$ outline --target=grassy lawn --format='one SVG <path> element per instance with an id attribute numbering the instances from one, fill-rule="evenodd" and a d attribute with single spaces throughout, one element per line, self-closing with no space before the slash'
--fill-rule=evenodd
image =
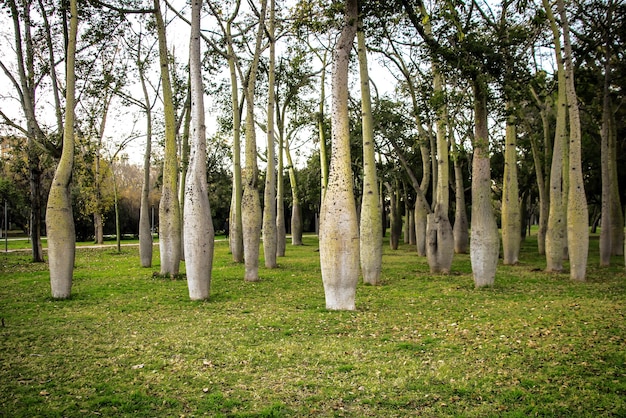
<path id="1" fill-rule="evenodd" d="M 46 264 L 30 264 L 29 253 L 0 253 L 0 417 L 75 416 L 181 417 L 202 416 L 249 417 L 311 416 L 388 417 L 421 416 L 626 416 L 626 280 L 623 257 L 614 258 L 614 268 L 597 268 L 597 240 L 593 240 L 587 283 L 571 283 L 567 274 L 545 274 L 533 239 L 525 241 L 520 266 L 500 266 L 494 288 L 474 290 L 468 255 L 456 255 L 451 275 L 429 275 L 426 260 L 416 256 L 409 245 L 392 252 L 385 246 L 383 286 L 358 286 L 356 312 L 332 312 L 325 310 L 316 237 L 305 237 L 305 247 L 289 247 L 277 270 L 261 269 L 262 282 L 244 283 L 242 265 L 232 264 L 226 242 L 217 242 L 210 302 L 189 302 L 185 281 L 154 278 L 154 269 L 140 269 L 137 247 L 125 247 L 120 255 L 111 248 L 81 248 L 77 252 L 73 297 L 66 301 L 51 301 Z"/>

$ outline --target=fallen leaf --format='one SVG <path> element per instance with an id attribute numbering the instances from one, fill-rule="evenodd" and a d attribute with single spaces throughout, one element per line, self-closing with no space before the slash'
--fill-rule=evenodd
<path id="1" fill-rule="evenodd" d="M 133 365 L 132 368 L 134 370 L 138 369 L 142 369 L 144 366 L 144 364 L 140 364 L 136 365 Z"/>

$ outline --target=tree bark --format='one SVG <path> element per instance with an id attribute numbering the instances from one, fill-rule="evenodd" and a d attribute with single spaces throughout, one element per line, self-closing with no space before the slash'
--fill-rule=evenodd
<path id="1" fill-rule="evenodd" d="M 289 177 L 291 187 L 292 197 L 291 233 L 292 239 L 292 245 L 295 246 L 303 245 L 302 238 L 303 231 L 302 222 L 301 209 L 298 192 L 298 186 L 296 174 L 291 155 L 289 145 L 289 139 L 286 139 L 284 143 L 284 149 L 287 160 Z"/>
<path id="2" fill-rule="evenodd" d="M 180 206 L 177 191 L 178 169 L 176 138 L 175 130 L 176 126 L 175 113 L 169 69 L 169 65 L 165 27 L 160 9 L 160 0 L 154 0 L 155 16 L 158 38 L 162 89 L 165 121 L 165 142 L 162 193 L 159 208 L 159 234 L 160 256 L 161 261 L 160 274 L 166 276 L 176 276 L 179 272 L 181 253 L 181 229 Z"/>
<path id="3" fill-rule="evenodd" d="M 70 185 L 73 167 L 74 149 L 75 63 L 76 44 L 78 21 L 77 0 L 70 0 L 70 27 L 66 57 L 66 105 L 62 155 L 54 175 L 47 203 L 46 218 L 51 289 L 52 297 L 56 299 L 68 299 L 71 295 L 75 254 L 75 229 L 72 211 Z"/>
<path id="4" fill-rule="evenodd" d="M 255 95 L 256 77 L 258 69 L 261 50 L 261 44 L 265 27 L 265 19 L 267 0 L 261 0 L 261 10 L 259 18 L 254 54 L 245 88 L 246 99 L 245 148 L 245 169 L 242 174 L 243 185 L 242 206 L 242 216 L 245 272 L 244 279 L 248 281 L 259 281 L 258 272 L 262 218 L 259 191 L 254 107 L 255 103 Z"/>
<path id="5" fill-rule="evenodd" d="M 506 122 L 505 147 L 505 155 L 502 204 L 502 222 L 503 264 L 508 265 L 516 265 L 519 261 L 519 254 L 521 243 L 521 214 L 519 200 L 519 193 L 517 173 L 517 134 L 516 125 L 517 121 L 515 116 L 509 115 Z M 513 112 L 513 104 L 509 101 L 506 106 L 508 112 Z"/>
<path id="6" fill-rule="evenodd" d="M 359 19 L 357 33 L 358 53 L 360 74 L 361 96 L 362 126 L 363 156 L 363 189 L 360 220 L 360 263 L 364 284 L 379 285 L 382 268 L 382 226 L 380 220 L 381 215 L 378 191 L 378 182 L 376 172 L 375 151 L 373 129 L 373 125 L 367 56 L 365 41 L 365 36 L 361 19 Z"/>
<path id="7" fill-rule="evenodd" d="M 279 132 L 278 158 L 277 179 L 277 194 L 276 199 L 277 203 L 276 214 L 277 243 L 276 248 L 276 253 L 278 257 L 284 257 L 286 249 L 286 227 L 285 218 L 284 195 L 284 172 L 283 133 Z"/>
<path id="8" fill-rule="evenodd" d="M 276 200 L 276 175 L 274 137 L 275 127 L 274 123 L 275 93 L 275 31 L 274 26 L 275 0 L 270 0 L 270 10 L 268 30 L 270 49 L 268 91 L 267 118 L 267 164 L 264 195 L 263 224 L 262 230 L 265 266 L 269 268 L 277 268 L 277 232 L 276 213 L 277 209 Z"/>
<path id="9" fill-rule="evenodd" d="M 431 273 L 449 273 L 454 255 L 454 240 L 452 228 L 448 218 L 449 206 L 449 156 L 447 135 L 447 112 L 444 98 L 443 79 L 438 67 L 433 63 L 434 85 L 434 94 L 440 98 L 441 102 L 437 110 L 437 126 L 436 143 L 437 155 L 432 157 L 436 162 L 437 169 L 432 171 L 437 174 L 435 204 L 434 212 L 427 216 L 426 237 L 427 235 L 426 254 Z"/>
<path id="10" fill-rule="evenodd" d="M 472 205 L 470 251 L 470 256 L 475 286 L 480 287 L 490 286 L 494 284 L 499 252 L 499 235 L 491 200 L 491 186 L 488 127 L 487 96 L 487 84 L 480 74 L 473 82 L 474 95 L 475 131 L 473 145 L 474 153 L 472 161 Z"/>
<path id="11" fill-rule="evenodd" d="M 146 117 L 146 145 L 143 164 L 143 180 L 140 205 L 139 240 L 140 266 L 145 267 L 151 267 L 152 263 L 153 249 L 153 240 L 150 215 L 150 204 L 149 200 L 150 186 L 150 172 L 151 164 L 150 164 L 152 145 L 152 108 L 149 97 L 145 78 L 144 63 L 140 61 L 141 48 L 139 46 L 137 64 L 144 98 L 144 102 Z"/>
<path id="12" fill-rule="evenodd" d="M 458 155 L 453 155 L 453 161 L 455 176 L 455 219 L 453 228 L 454 242 L 454 251 L 458 254 L 463 254 L 467 253 L 469 244 L 469 228 L 466 208 L 464 183 L 462 169 Z"/>
<path id="13" fill-rule="evenodd" d="M 577 281 L 585 281 L 588 256 L 589 237 L 588 207 L 584 187 L 582 168 L 581 146 L 582 142 L 578 101 L 575 88 L 573 60 L 568 21 L 563 0 L 556 0 L 560 15 L 564 41 L 565 72 L 570 134 L 569 159 L 569 185 L 567 205 L 567 222 L 568 248 L 570 263 L 570 278 Z"/>
<path id="14" fill-rule="evenodd" d="M 330 166 L 328 187 L 321 208 L 319 237 L 321 269 L 327 309 L 338 310 L 355 310 L 356 287 L 359 279 L 359 241 L 357 217 L 353 189 L 351 162 L 348 102 L 349 95 L 348 86 L 349 57 L 356 31 L 358 13 L 356 0 L 346 0 L 345 22 L 334 52 L 332 95 L 333 110 L 332 119 L 332 153 Z"/>
<path id="15" fill-rule="evenodd" d="M 243 263 L 244 259 L 243 232 L 242 215 L 242 198 L 243 190 L 241 164 L 241 119 L 239 105 L 239 90 L 237 78 L 237 74 L 236 55 L 233 46 L 233 42 L 231 32 L 231 26 L 238 12 L 239 1 L 235 11 L 228 21 L 225 28 L 227 41 L 228 63 L 231 82 L 231 105 L 233 117 L 233 143 L 232 147 L 233 157 L 233 181 L 229 225 L 229 243 L 233 261 L 236 263 Z"/>
<path id="16" fill-rule="evenodd" d="M 184 218 L 185 230 L 184 249 L 186 256 L 186 272 L 190 300 L 204 300 L 209 298 L 211 279 L 214 244 L 214 232 L 208 195 L 208 187 L 206 175 L 206 131 L 204 113 L 204 90 L 201 73 L 200 44 L 200 14 L 202 0 L 192 0 L 192 12 L 190 46 L 190 54 L 191 122 L 190 150 L 189 163 L 185 185 L 184 200 Z"/>
<path id="17" fill-rule="evenodd" d="M 561 51 L 560 34 L 550 6 L 547 0 L 543 0 L 543 4 L 550 22 L 555 46 L 555 55 L 558 71 L 557 113 L 556 120 L 555 135 L 550 174 L 550 191 L 549 196 L 550 204 L 546 237 L 546 272 L 560 272 L 564 269 L 562 264 L 566 238 L 566 224 L 564 198 L 565 189 L 563 182 L 565 177 L 563 163 L 567 140 L 566 124 L 567 114 L 567 99 L 565 85 L 565 74 Z"/>

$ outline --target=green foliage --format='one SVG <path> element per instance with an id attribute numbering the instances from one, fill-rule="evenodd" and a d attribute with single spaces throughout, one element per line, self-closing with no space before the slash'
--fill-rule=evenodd
<path id="1" fill-rule="evenodd" d="M 622 265 L 601 270 L 597 265 L 597 240 L 592 248 L 588 283 L 574 283 L 564 274 L 547 274 L 541 271 L 544 261 L 535 255 L 535 236 L 524 243 L 520 266 L 500 267 L 494 288 L 474 290 L 468 255 L 456 256 L 450 276 L 431 276 L 425 259 L 416 257 L 410 245 L 393 252 L 385 246 L 382 286 L 358 286 L 356 312 L 325 311 L 316 238 L 305 237 L 305 246 L 289 247 L 279 269 L 260 269 L 261 282 L 247 283 L 241 280 L 243 266 L 231 262 L 226 241 L 217 242 L 210 302 L 189 302 L 185 280 L 153 280 L 151 271 L 139 267 L 137 249 L 126 246 L 122 254 L 112 255 L 109 249 L 78 249 L 73 297 L 65 302 L 49 299 L 49 279 L 45 264 L 32 264 L 24 253 L 0 254 L 0 315 L 4 325 L 0 329 L 0 416 L 194 416 L 253 417 L 326 416 L 623 416 L 626 412 L 626 326 L 623 320 L 626 276 Z"/>

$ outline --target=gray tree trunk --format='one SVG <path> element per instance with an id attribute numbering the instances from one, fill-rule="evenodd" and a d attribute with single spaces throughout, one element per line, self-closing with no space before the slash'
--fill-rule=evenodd
<path id="1" fill-rule="evenodd" d="M 521 213 L 519 199 L 519 193 L 517 173 L 517 164 L 518 160 L 517 151 L 517 137 L 516 125 L 517 121 L 515 117 L 511 115 L 507 118 L 505 140 L 505 161 L 503 178 L 502 215 L 502 222 L 503 264 L 508 265 L 514 265 L 518 263 L 521 244 Z M 507 110 L 511 111 L 513 104 L 507 101 Z"/>
<path id="2" fill-rule="evenodd" d="M 462 172 L 462 168 L 457 155 L 455 155 L 453 161 L 455 176 L 455 219 L 453 228 L 454 240 L 454 249 L 456 254 L 464 254 L 468 252 L 469 242 L 469 224 L 467 216 L 467 211 L 465 201 L 465 193 L 463 176 Z"/>
<path id="3" fill-rule="evenodd" d="M 173 276 L 179 273 L 181 254 L 181 227 L 180 206 L 177 192 L 178 166 L 176 140 L 176 121 L 169 69 L 169 57 L 167 47 L 165 26 L 160 9 L 160 0 L 154 0 L 155 16 L 158 37 L 162 88 L 165 119 L 165 145 L 163 169 L 163 178 L 162 193 L 159 208 L 159 238 L 161 265 L 160 274 L 166 276 Z"/>
<path id="4" fill-rule="evenodd" d="M 138 56 L 137 60 L 140 80 L 144 98 L 144 104 L 146 116 L 146 145 L 143 164 L 143 180 L 140 205 L 139 240 L 140 266 L 145 267 L 151 267 L 152 263 L 153 249 L 153 239 L 151 226 L 149 197 L 150 187 L 150 164 L 152 144 L 152 119 L 151 104 L 147 88 L 144 69 L 143 65 L 140 61 L 139 54 L 142 52 L 139 46 Z"/>
<path id="5" fill-rule="evenodd" d="M 262 230 L 265 266 L 269 268 L 277 268 L 277 226 L 276 213 L 277 209 L 276 198 L 276 177 L 274 136 L 275 128 L 274 124 L 275 92 L 275 49 L 274 26 L 275 0 L 270 0 L 270 11 L 268 28 L 270 48 L 268 91 L 267 118 L 267 164 L 264 195 L 263 224 Z"/>
<path id="6" fill-rule="evenodd" d="M 242 206 L 242 215 L 245 273 L 244 277 L 246 281 L 259 281 L 258 271 L 262 218 L 259 191 L 255 123 L 254 114 L 256 77 L 258 69 L 264 31 L 267 0 L 261 0 L 261 8 L 253 58 L 248 76 L 246 92 L 246 120 L 245 137 L 246 141 L 245 152 L 245 168 L 242 174 L 243 185 Z"/>
<path id="7" fill-rule="evenodd" d="M 555 135 L 550 174 L 550 188 L 549 199 L 550 203 L 546 239 L 546 272 L 561 272 L 563 268 L 563 257 L 565 249 L 566 233 L 566 220 L 564 196 L 565 192 L 564 181 L 565 173 L 563 163 L 567 140 L 566 124 L 567 116 L 567 99 L 565 85 L 565 74 L 561 51 L 560 34 L 550 6 L 547 0 L 543 0 L 543 4 L 550 21 L 555 49 L 555 54 L 558 70 L 557 114 L 556 119 Z"/>
<path id="8" fill-rule="evenodd" d="M 191 31 L 189 60 L 190 64 L 191 112 L 191 126 L 189 163 L 185 182 L 184 201 L 184 228 L 186 232 L 184 242 L 184 251 L 186 255 L 186 273 L 190 300 L 204 300 L 209 298 L 210 290 L 214 244 L 214 232 L 208 195 L 208 187 L 206 175 L 206 130 L 204 112 L 204 89 L 201 72 L 200 45 L 200 14 L 202 0 L 192 0 L 192 7 Z"/>
<path id="9" fill-rule="evenodd" d="M 489 150 L 487 99 L 487 83 L 479 76 L 474 82 L 475 132 L 473 144 L 474 152 L 472 162 L 472 205 L 470 251 L 470 256 L 475 286 L 479 287 L 490 286 L 494 284 L 499 252 L 499 234 L 493 210 L 491 198 L 491 184 Z"/>
<path id="10" fill-rule="evenodd" d="M 75 254 L 75 229 L 73 217 L 70 190 L 70 183 L 73 169 L 74 147 L 75 69 L 75 56 L 78 21 L 77 0 L 70 0 L 70 27 L 66 58 L 66 105 L 62 154 L 53 179 L 49 194 L 46 213 L 46 218 L 51 289 L 52 297 L 56 299 L 68 299 L 71 295 Z"/>
<path id="11" fill-rule="evenodd" d="M 360 220 L 360 263 L 364 283 L 375 285 L 379 284 L 382 267 L 382 227 L 380 222 L 381 212 L 378 191 L 378 182 L 376 172 L 375 152 L 371 103 L 365 36 L 363 30 L 362 22 L 359 18 L 357 35 L 361 91 L 363 155 L 363 190 Z"/>
<path id="12" fill-rule="evenodd" d="M 332 119 L 332 151 L 327 192 L 321 206 L 319 236 L 321 269 L 327 309 L 338 310 L 355 310 L 356 289 L 359 277 L 359 236 L 356 209 L 354 197 L 350 153 L 350 140 L 348 102 L 348 74 L 350 53 L 356 33 L 357 15 L 357 0 L 346 0 L 345 22 L 334 52 L 332 95 L 333 110 Z"/>
<path id="13" fill-rule="evenodd" d="M 437 110 L 436 159 L 436 169 L 437 176 L 434 214 L 428 214 L 426 232 L 427 239 L 426 250 L 427 258 L 431 273 L 449 273 L 454 255 L 454 240 L 452 228 L 448 218 L 449 204 L 449 149 L 447 137 L 447 112 L 444 100 Z M 440 95 L 442 99 L 445 93 L 443 87 L 443 79 L 438 67 L 433 64 L 434 84 L 435 95 Z"/>
<path id="14" fill-rule="evenodd" d="M 582 141 L 578 101 L 575 88 L 574 71 L 569 26 L 563 0 L 557 0 L 557 5 L 561 19 L 561 24 L 563 32 L 565 69 L 569 123 L 570 130 L 569 165 L 569 186 L 567 206 L 567 224 L 568 248 L 570 263 L 570 276 L 572 280 L 585 281 L 588 256 L 589 238 L 588 207 L 584 187 L 581 148 Z"/>

